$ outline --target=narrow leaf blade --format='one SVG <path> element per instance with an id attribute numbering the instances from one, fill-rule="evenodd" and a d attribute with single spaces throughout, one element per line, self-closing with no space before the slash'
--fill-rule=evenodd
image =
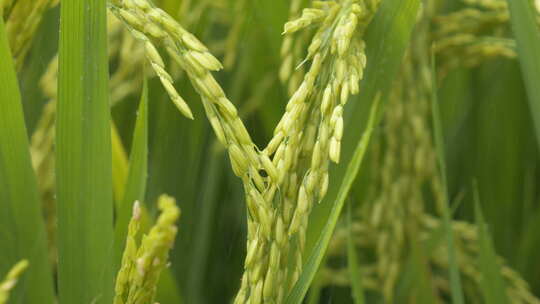
<path id="1" fill-rule="evenodd" d="M 57 174 L 58 240 L 58 281 L 60 303 L 111 303 L 113 287 L 112 257 L 113 249 L 113 221 L 110 117 L 108 97 L 108 69 L 106 35 L 106 8 L 104 0 L 89 1 L 81 0 L 64 1 L 61 6 L 61 13 L 59 57 L 59 96 L 57 108 L 56 138 Z"/>
<path id="2" fill-rule="evenodd" d="M 443 196 L 444 203 L 443 204 L 443 219 L 448 251 L 448 260 L 450 271 L 450 285 L 452 298 L 452 302 L 458 304 L 464 304 L 464 298 L 461 282 L 454 244 L 454 237 L 451 222 L 451 212 L 449 206 L 448 188 L 444 140 L 437 91 L 435 65 L 434 58 L 432 58 L 432 82 L 433 88 L 431 101 L 434 133 L 438 164 L 439 164 L 439 172 L 441 176 Z"/>
<path id="3" fill-rule="evenodd" d="M 365 302 L 364 290 L 362 285 L 361 278 L 360 270 L 359 269 L 358 258 L 356 250 L 352 230 L 352 215 L 351 206 L 349 203 L 348 214 L 348 228 L 347 253 L 348 268 L 351 282 L 351 286 L 353 299 L 355 304 L 364 304 Z"/>
<path id="4" fill-rule="evenodd" d="M 506 0 L 509 6 L 512 26 L 517 42 L 517 47 L 522 71 L 527 91 L 531 114 L 533 118 L 535 129 L 538 148 L 540 146 L 540 87 L 538 84 L 540 81 L 540 58 L 538 57 L 540 53 L 540 29 L 537 23 L 537 11 L 534 6 L 533 1 L 527 0 Z"/>
<path id="5" fill-rule="evenodd" d="M 138 201 L 143 202 L 146 191 L 147 170 L 148 164 L 148 91 L 147 82 L 145 81 L 139 105 L 129 161 L 129 168 L 125 187 L 122 192 L 124 193 L 119 204 L 117 204 L 117 213 L 115 227 L 115 269 L 114 274 L 118 270 L 125 245 L 127 234 L 128 225 L 132 215 L 133 202 Z"/>
<path id="6" fill-rule="evenodd" d="M 119 268 L 126 240 L 128 223 L 131 216 L 133 203 L 137 200 L 141 202 L 145 200 L 147 180 L 148 162 L 148 84 L 145 79 L 138 109 L 129 162 L 120 138 L 114 126 L 111 129 L 112 138 L 113 156 L 113 175 L 116 199 L 115 207 L 117 211 L 115 226 L 114 274 L 116 275 Z M 178 285 L 175 278 L 172 273 L 170 268 L 165 268 L 159 281 L 156 293 L 156 300 L 162 304 L 182 303 Z M 153 221 L 144 204 L 141 204 L 141 215 L 142 231 L 148 231 Z"/>
<path id="7" fill-rule="evenodd" d="M 497 260 L 497 255 L 493 246 L 492 240 L 483 215 L 480 203 L 480 197 L 477 185 L 475 182 L 474 188 L 475 214 L 479 237 L 479 263 L 481 274 L 481 282 L 480 286 L 486 303 L 501 304 L 507 304 L 509 301 L 506 292 L 507 288 L 503 277 L 502 277 L 500 265 Z"/>
<path id="8" fill-rule="evenodd" d="M 41 212 L 41 204 L 38 192 L 36 179 L 32 166 L 29 150 L 29 146 L 17 78 L 5 31 L 4 21 L 0 17 L 0 168 L 0 275 L 4 275 L 18 260 L 25 259 L 29 260 L 29 267 L 12 294 L 9 303 L 47 303 L 54 303 L 52 275 L 48 261 L 46 234 Z"/>

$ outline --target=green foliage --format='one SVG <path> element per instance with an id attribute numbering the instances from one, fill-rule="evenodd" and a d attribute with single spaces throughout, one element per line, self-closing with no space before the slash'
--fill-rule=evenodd
<path id="1" fill-rule="evenodd" d="M 537 84 L 540 79 L 540 62 L 537 55 L 540 51 L 540 30 L 538 26 L 537 8 L 535 6 L 538 2 L 528 1 L 514 1 L 506 0 L 510 9 L 512 25 L 513 31 L 517 41 L 519 57 L 529 98 L 530 111 L 532 115 L 535 127 L 538 147 L 540 147 L 540 89 Z"/>
<path id="2" fill-rule="evenodd" d="M 135 201 L 144 202 L 144 198 L 146 190 L 148 147 L 148 90 L 147 83 L 145 80 L 137 113 L 137 117 L 134 132 L 129 163 L 129 171 L 123 196 L 116 205 L 117 209 L 115 225 L 115 262 L 119 264 L 121 255 L 124 250 L 124 241 L 127 235 L 127 229 L 129 221 L 131 217 L 132 205 Z"/>
<path id="3" fill-rule="evenodd" d="M 353 299 L 355 304 L 363 304 L 366 302 L 365 297 L 365 292 L 362 285 L 362 281 L 361 274 L 358 263 L 358 254 L 357 254 L 352 233 L 352 229 L 351 224 L 352 220 L 351 209 L 350 204 L 349 206 L 347 216 L 348 216 L 347 221 L 349 234 L 347 240 L 347 259 L 351 280 L 351 286 Z"/>
<path id="4" fill-rule="evenodd" d="M 105 1 L 65 1 L 61 7 L 61 30 L 59 50 L 59 67 L 56 133 L 56 169 L 58 216 L 58 286 L 60 303 L 111 303 L 113 294 L 113 270 L 110 266 L 113 254 L 113 223 L 111 146 L 108 83 L 106 12 Z"/>
<path id="5" fill-rule="evenodd" d="M 5 30 L 0 24 L 0 276 L 4 276 L 17 261 L 28 259 L 25 273 L 12 273 L 0 285 L 0 302 L 28 304 L 49 303 L 264 303 L 539 303 L 540 214 L 538 132 L 539 27 L 540 11 L 533 0 L 340 0 L 322 1 L 300 0 L 135 0 L 63 1 L 61 8 L 55 0 L 0 0 Z M 135 216 L 131 213 L 134 201 L 139 202 Z M 479 181 L 472 192 L 469 180 Z M 350 208 L 342 218 L 344 203 Z"/>
<path id="6" fill-rule="evenodd" d="M 462 304 L 464 303 L 464 299 L 455 248 L 454 233 L 451 226 L 451 215 L 449 203 L 450 201 L 448 193 L 447 173 L 446 164 L 445 149 L 441 117 L 437 91 L 438 89 L 436 78 L 435 63 L 434 57 L 432 60 L 432 85 L 434 86 L 431 107 L 432 105 L 433 124 L 435 143 L 440 174 L 442 182 L 443 202 L 443 217 L 445 229 L 445 235 L 447 243 L 448 253 L 448 261 L 450 265 L 450 282 L 452 298 L 453 303 Z"/>
<path id="7" fill-rule="evenodd" d="M 29 151 L 29 146 L 23 113 L 20 92 L 4 26 L 4 21 L 0 19 L 0 95 L 0 224 L 0 273 L 6 273 L 14 263 L 24 258 L 32 265 L 23 280 L 19 283 L 12 296 L 11 303 L 53 303 L 53 287 L 52 278 L 47 259 L 45 228 L 41 216 L 40 203 L 36 180 L 32 167 Z"/>
<path id="8" fill-rule="evenodd" d="M 484 219 L 480 205 L 480 200 L 477 185 L 474 184 L 475 211 L 476 219 L 476 224 L 479 229 L 479 237 L 480 249 L 478 261 L 481 266 L 482 276 L 482 291 L 487 302 L 500 304 L 509 303 L 508 297 L 505 291 L 507 287 L 501 274 L 501 268 L 497 259 L 497 255 L 493 247 L 491 237 Z"/>

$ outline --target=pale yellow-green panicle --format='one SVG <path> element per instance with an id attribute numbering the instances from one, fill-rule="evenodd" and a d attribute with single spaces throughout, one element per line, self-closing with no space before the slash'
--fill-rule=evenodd
<path id="1" fill-rule="evenodd" d="M 10 270 L 2 281 L 0 281 L 0 304 L 7 304 L 9 297 L 10 293 L 15 287 L 18 281 L 26 269 L 29 265 L 28 260 L 22 260 L 15 264 Z"/>
<path id="2" fill-rule="evenodd" d="M 143 235 L 139 246 L 138 244 L 137 237 L 140 225 L 141 210 L 138 201 L 134 205 L 132 218 L 129 224 L 125 250 L 123 254 L 121 267 L 119 271 L 116 279 L 114 304 L 126 304 L 153 303 L 159 279 L 161 272 L 169 265 L 169 251 L 172 249 L 177 232 L 177 228 L 176 223 L 180 215 L 180 210 L 176 205 L 175 201 L 172 197 L 165 195 L 161 195 L 158 200 L 158 207 L 161 212 L 155 224 L 147 234 Z"/>
<path id="3" fill-rule="evenodd" d="M 57 0 L 22 0 L 14 1 L 8 0 L 4 5 L 4 13 L 7 14 L 9 12 L 6 23 L 6 32 L 16 67 L 19 70 L 23 65 L 37 30 L 46 11 L 59 3 Z"/>

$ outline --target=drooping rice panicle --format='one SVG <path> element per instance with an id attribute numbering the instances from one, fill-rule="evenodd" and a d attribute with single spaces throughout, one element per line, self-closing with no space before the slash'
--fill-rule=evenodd
<path id="1" fill-rule="evenodd" d="M 402 63 L 401 72 L 397 78 L 390 94 L 383 132 L 384 136 L 380 145 L 385 148 L 377 151 L 380 159 L 374 172 L 373 195 L 362 210 L 365 223 L 379 231 L 373 245 L 377 257 L 374 272 L 380 283 L 380 290 L 386 302 L 394 302 L 395 288 L 402 270 L 402 258 L 408 250 L 407 242 L 417 242 L 417 234 L 420 224 L 418 220 L 424 212 L 424 189 L 429 189 L 434 198 L 435 205 L 440 213 L 442 209 L 441 182 L 436 173 L 436 156 L 429 129 L 430 99 L 432 87 L 429 61 L 431 20 L 436 7 L 431 3 L 425 5 L 415 30 L 409 50 Z"/>
<path id="2" fill-rule="evenodd" d="M 12 54 L 14 58 L 16 69 L 19 70 L 22 66 L 29 50 L 34 36 L 46 10 L 55 6 L 59 3 L 59 0 L 19 0 L 17 1 L 7 1 L 5 13 L 9 10 L 9 15 L 6 24 L 6 32 L 11 49 Z"/>
<path id="3" fill-rule="evenodd" d="M 382 295 L 386 302 L 393 302 L 398 282 L 410 255 L 409 243 L 432 237 L 443 223 L 424 209 L 430 198 L 441 213 L 442 199 L 441 181 L 436 171 L 435 149 L 432 142 L 429 127 L 431 90 L 435 89 L 431 84 L 428 60 L 432 38 L 438 43 L 445 41 L 437 20 L 431 29 L 430 21 L 435 13 L 433 6 L 424 8 L 424 15 L 420 17 L 410 49 L 401 67 L 401 73 L 392 89 L 386 114 L 382 138 L 378 145 L 372 146 L 374 154 L 374 182 L 363 206 L 357 210 L 357 217 L 352 229 L 356 245 L 364 252 L 372 253 L 374 258 L 362 265 L 364 287 Z M 467 285 L 467 298 L 480 302 L 481 279 L 480 270 L 476 260 L 479 249 L 477 228 L 473 225 L 453 220 L 452 226 L 457 239 L 456 245 L 459 269 Z M 486 39 L 499 39 L 510 45 L 511 39 L 479 37 L 475 35 L 479 26 L 470 26 L 463 22 L 441 22 L 454 37 L 467 36 L 469 44 L 467 53 L 476 58 L 464 58 L 453 51 L 453 55 L 447 57 L 456 59 L 453 67 L 476 65 L 493 56 L 514 57 L 507 53 L 489 52 L 482 50 L 496 47 L 496 41 L 487 41 L 484 46 L 479 46 Z M 443 298 L 449 295 L 450 285 L 446 277 L 449 267 L 447 246 L 442 243 L 428 258 L 431 281 L 438 297 Z M 501 261 L 502 273 L 508 284 L 508 294 L 513 303 L 540 303 L 520 276 Z M 322 279 L 329 285 L 350 285 L 347 269 L 334 269 L 328 265 L 323 272 Z M 335 233 L 328 256 L 339 256 L 346 252 L 348 227 L 344 226 Z M 499 1 L 481 1 L 487 8 L 506 9 Z M 438 56 L 448 49 L 441 44 L 436 44 L 434 49 Z M 495 27 L 507 27 L 506 23 L 497 21 Z M 470 4 L 481 2 L 470 0 Z M 477 53 L 473 51 L 478 46 Z"/>
<path id="4" fill-rule="evenodd" d="M 17 282 L 29 264 L 27 260 L 22 260 L 12 267 L 12 268 L 7 274 L 3 281 L 0 281 L 0 304 L 7 304 L 11 290 L 16 286 Z"/>
<path id="5" fill-rule="evenodd" d="M 434 27 L 431 33 L 435 52 L 438 59 L 440 77 L 444 77 L 451 70 L 459 66 L 472 67 L 476 66 L 490 59 L 502 57 L 513 59 L 517 57 L 515 41 L 511 36 L 509 21 L 509 11 L 506 1 L 496 0 L 464 0 L 465 7 L 459 10 L 442 15 L 432 16 Z M 540 11 L 535 12 L 540 27 Z"/>
<path id="6" fill-rule="evenodd" d="M 311 33 L 307 29 L 298 35 L 285 35 L 282 42 L 280 54 L 281 52 L 282 61 L 279 73 L 279 77 L 282 82 L 287 85 L 289 96 L 292 96 L 304 78 L 305 70 L 304 65 L 299 65 L 303 59 L 304 53 L 306 48 L 305 44 L 307 43 Z M 298 18 L 301 13 L 305 1 L 301 0 L 294 0 L 290 2 L 289 17 L 292 20 Z M 316 14 L 322 14 L 325 12 L 313 10 L 305 12 L 306 15 L 299 18 L 304 17 L 304 22 L 311 22 L 308 20 L 320 18 Z"/>
<path id="7" fill-rule="evenodd" d="M 454 220 L 452 224 L 452 228 L 457 239 L 460 272 L 468 286 L 468 297 L 473 298 L 480 294 L 481 280 L 480 270 L 477 261 L 477 255 L 479 251 L 478 238 L 478 230 L 476 226 L 466 222 Z M 540 300 L 532 293 L 527 283 L 521 278 L 519 274 L 507 265 L 504 260 L 500 259 L 501 271 L 508 288 L 507 292 L 512 303 L 519 304 L 539 304 Z M 429 257 L 432 280 L 437 293 L 443 296 L 447 296 L 450 289 L 449 283 L 445 276 L 449 266 L 446 245 L 441 243 Z M 377 239 L 380 232 L 377 228 L 370 225 L 367 221 L 357 218 L 352 227 L 353 238 L 358 249 L 364 252 L 371 252 L 376 246 Z M 381 287 L 385 281 L 377 272 L 377 260 L 370 263 L 362 264 L 362 283 L 365 289 L 375 293 L 381 293 Z M 341 286 L 345 287 L 351 284 L 347 268 L 338 268 L 326 266 L 321 272 L 321 285 L 326 286 Z M 336 231 L 328 252 L 329 259 L 339 258 L 346 251 L 348 232 L 346 227 L 342 226 Z M 443 224 L 441 220 L 429 214 L 423 214 L 419 220 L 420 228 L 419 235 L 424 238 L 432 237 L 440 228 Z M 358 213 L 357 216 L 364 217 Z M 480 302 L 481 298 L 476 300 Z"/>
<path id="8" fill-rule="evenodd" d="M 146 0 L 112 1 L 111 10 L 130 27 L 132 34 L 144 43 L 148 59 L 173 100 L 177 99 L 170 75 L 166 70 L 158 50 L 163 48 L 187 74 L 202 99 L 204 108 L 217 137 L 228 149 L 234 173 L 243 180 L 248 212 L 248 237 L 245 270 L 235 303 L 255 302 L 278 303 L 296 280 L 300 272 L 308 216 L 314 201 L 324 198 L 328 183 L 328 161 L 339 162 L 340 148 L 343 129 L 343 110 L 350 94 L 356 94 L 366 62 L 362 34 L 377 9 L 378 1 L 315 1 L 312 8 L 305 9 L 299 18 L 286 24 L 284 33 L 289 35 L 314 29 L 315 34 L 308 49 L 306 59 L 299 66 L 308 70 L 296 83 L 288 74 L 293 73 L 292 62 L 299 57 L 295 45 L 303 45 L 302 40 L 287 39 L 283 46 L 285 61 L 280 72 L 282 80 L 288 79 L 290 87 L 295 90 L 287 106 L 287 110 L 274 132 L 274 136 L 262 153 L 258 151 L 238 116 L 237 111 L 210 73 L 223 68 L 205 46 L 167 14 Z M 506 40 L 488 40 L 476 40 L 469 45 L 460 45 L 465 53 L 477 56 L 511 56 Z M 418 74 L 426 87 L 408 94 L 423 97 L 430 87 L 426 61 L 418 62 L 413 60 L 409 70 L 403 71 L 408 76 Z M 389 259 L 389 266 L 379 267 L 377 273 L 389 272 L 384 288 L 389 295 L 399 269 Z M 423 121 L 417 117 L 412 123 L 413 133 L 406 135 L 421 142 L 430 140 L 428 133 L 421 133 Z M 413 154 L 416 166 L 422 166 L 423 157 L 430 157 L 429 151 L 421 150 Z M 422 212 L 421 203 L 407 208 L 415 214 Z M 189 115 L 187 104 L 176 101 L 184 115 Z M 389 242 L 383 242 L 378 247 L 382 253 Z M 399 241 L 402 226 L 395 231 Z M 440 36 L 451 42 L 452 35 Z M 261 169 L 268 173 L 267 177 L 260 175 Z M 288 260 L 292 260 L 293 270 L 289 269 Z M 472 59 L 468 64 L 477 64 Z M 294 53 L 291 57 L 286 51 Z"/>
<path id="9" fill-rule="evenodd" d="M 339 150 L 342 128 L 342 107 L 346 103 L 349 93 L 358 93 L 358 85 L 365 63 L 365 56 L 363 52 L 363 41 L 352 39 L 353 33 L 360 37 L 376 8 L 367 6 L 364 2 L 345 1 L 341 3 L 316 3 L 316 9 L 321 9 L 320 15 L 326 16 L 320 23 L 320 27 L 314 37 L 306 59 L 311 64 L 302 83 L 289 101 L 286 112 L 275 130 L 274 135 L 264 152 L 272 161 L 277 170 L 277 184 L 281 191 L 279 196 L 275 198 L 275 190 L 271 188 L 262 195 L 266 201 L 278 200 L 277 209 L 273 216 L 275 224 L 275 240 L 261 244 L 261 240 L 270 239 L 254 227 L 248 227 L 248 252 L 241 289 L 236 298 L 235 304 L 261 300 L 265 303 L 279 303 L 297 278 L 301 269 L 307 219 L 313 201 L 322 199 L 326 191 L 328 180 L 327 172 L 329 159 L 338 160 Z M 301 18 L 285 25 L 285 34 L 300 30 L 314 21 L 310 19 L 310 13 L 304 13 Z M 289 260 L 294 260 L 293 269 L 289 271 L 288 266 Z M 325 96 L 324 91 L 340 96 L 339 97 Z M 259 248 L 270 247 L 270 254 Z M 349 83 L 352 88 L 349 92 Z M 325 102 L 324 108 L 320 105 Z"/>
<path id="10" fill-rule="evenodd" d="M 163 14 L 168 16 L 169 20 L 175 22 L 172 18 L 162 11 L 156 8 L 146 1 L 135 1 L 129 0 L 127 1 L 111 1 L 110 8 L 113 13 L 127 25 L 134 37 L 142 42 L 145 50 L 145 54 L 152 68 L 159 78 L 166 91 L 173 102 L 184 116 L 193 119 L 193 115 L 189 107 L 173 86 L 173 77 L 165 70 L 165 64 L 154 43 L 159 42 L 168 38 L 167 44 L 174 45 L 175 43 L 165 30 L 157 24 L 147 19 L 149 18 L 148 9 L 155 9 L 154 19 L 160 17 L 155 14 Z"/>
<path id="11" fill-rule="evenodd" d="M 234 173 L 243 179 L 248 213 L 248 249 L 241 289 L 235 301 L 240 302 L 262 300 L 269 303 L 279 302 L 285 292 L 285 282 L 294 282 L 299 274 L 308 213 L 313 200 L 324 196 L 328 182 L 327 169 L 329 159 L 338 162 L 343 125 L 342 112 L 350 93 L 358 93 L 358 85 L 366 61 L 363 51 L 363 42 L 353 38 L 353 33 L 363 32 L 375 12 L 378 2 L 346 1 L 339 3 L 316 2 L 313 12 L 327 13 L 313 19 L 308 8 L 300 19 L 286 24 L 285 33 L 295 32 L 319 19 L 323 20 L 308 52 L 307 60 L 311 62 L 311 66 L 303 82 L 289 102 L 288 109 L 276 131 L 270 147 L 275 146 L 276 151 L 258 152 L 237 114 L 236 109 L 212 76 L 210 72 L 221 69 L 221 65 L 195 37 L 181 27 L 174 19 L 147 1 L 113 1 L 111 8 L 131 29 L 135 36 L 145 43 L 149 60 L 161 76 L 163 84 L 167 87 L 168 77 L 159 70 L 163 65 L 154 45 L 162 46 L 175 62 L 184 69 L 201 97 L 207 115 L 219 140 L 228 147 Z M 285 240 L 296 235 L 300 250 L 296 251 L 297 266 L 292 277 L 288 277 L 285 265 L 279 265 L 280 255 L 289 251 Z M 284 202 L 282 207 L 273 208 L 273 203 L 278 187 L 288 190 L 290 202 Z M 298 158 L 309 156 L 315 146 L 316 150 L 312 166 L 303 168 L 297 167 Z M 305 118 L 312 113 L 319 118 L 310 123 Z M 314 91 L 315 80 L 327 85 Z M 306 178 L 312 181 L 294 179 L 309 171 Z M 264 178 L 258 173 L 261 169 L 267 171 L 268 177 Z M 315 188 L 321 189 L 318 194 L 313 193 Z M 326 102 L 321 110 L 321 103 L 323 98 Z M 280 264 L 286 264 L 284 256 Z M 330 31 L 330 38 L 325 36 Z M 285 176 L 290 176 L 286 182 Z"/>
<path id="12" fill-rule="evenodd" d="M 186 116 L 191 117 L 189 108 L 183 100 L 178 99 L 169 77 L 163 69 L 154 44 L 162 46 L 168 52 L 172 59 L 186 71 L 193 85 L 201 97 L 207 116 L 220 142 L 228 147 L 232 165 L 236 175 L 244 179 L 244 184 L 249 186 L 253 182 L 260 192 L 264 187 L 263 179 L 259 173 L 259 169 L 264 169 L 256 149 L 247 130 L 238 116 L 236 109 L 210 72 L 222 69 L 220 62 L 210 54 L 205 46 L 194 36 L 181 27 L 174 19 L 160 9 L 145 1 L 128 1 L 115 1 L 111 8 L 131 29 L 135 36 L 144 42 L 148 50 L 147 54 L 153 68 L 157 70 L 161 80 L 174 102 Z"/>

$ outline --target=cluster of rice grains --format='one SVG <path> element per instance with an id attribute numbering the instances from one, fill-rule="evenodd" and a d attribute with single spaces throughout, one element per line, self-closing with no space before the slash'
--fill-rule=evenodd
<path id="1" fill-rule="evenodd" d="M 460 36 L 460 31 L 475 30 L 466 23 L 438 22 L 468 12 L 477 8 L 466 8 L 446 16 L 438 16 L 433 1 L 423 7 L 410 47 L 402 64 L 400 73 L 393 86 L 384 120 L 382 136 L 372 147 L 373 164 L 371 183 L 364 203 L 356 211 L 352 231 L 356 246 L 366 259 L 362 263 L 363 286 L 384 299 L 384 303 L 393 303 L 397 286 L 415 244 L 434 235 L 442 225 L 442 184 L 436 168 L 436 152 L 431 138 L 430 121 L 430 100 L 433 88 L 429 58 L 432 42 L 444 42 L 441 25 L 448 29 L 453 28 L 449 37 Z M 466 296 L 472 303 L 483 302 L 480 288 L 482 279 L 477 260 L 479 250 L 477 226 L 454 220 L 452 225 L 456 239 L 457 260 L 464 283 Z M 440 300 L 449 296 L 450 286 L 446 278 L 449 268 L 447 247 L 440 243 L 432 252 L 427 253 L 429 272 L 436 297 Z M 540 303 L 529 290 L 526 282 L 514 271 L 503 263 L 502 274 L 507 282 L 509 298 L 515 303 Z M 350 285 L 348 270 L 328 264 L 321 273 L 322 285 Z M 346 253 L 348 226 L 343 224 L 335 234 L 329 250 L 330 262 Z M 466 0 L 471 6 L 483 5 L 485 9 L 481 14 L 491 15 L 491 8 L 507 18 L 505 1 L 480 1 Z M 443 57 L 438 62 L 446 68 L 471 65 L 471 57 L 454 54 L 450 65 Z M 473 58 L 476 65 L 492 57 L 497 53 L 478 52 Z M 495 29 L 483 26 L 484 32 L 497 32 L 497 28 L 504 26 L 499 21 L 491 24 Z M 437 218 L 430 214 L 424 207 L 434 202 Z M 443 52 L 445 48 L 435 48 L 438 53 Z M 500 57 L 507 53 L 498 53 Z M 482 38 L 472 37 L 477 40 Z"/>
<path id="2" fill-rule="evenodd" d="M 448 14 L 433 16 L 434 29 L 431 33 L 434 47 L 439 63 L 438 69 L 440 76 L 446 75 L 448 71 L 459 66 L 474 67 L 489 59 L 504 57 L 512 59 L 516 57 L 516 44 L 512 37 L 509 25 L 509 11 L 505 0 L 462 0 L 465 4 L 464 8 Z M 537 19 L 540 25 L 539 7 L 537 4 Z"/>
<path id="3" fill-rule="evenodd" d="M 133 214 L 129 224 L 125 250 L 122 259 L 122 264 L 116 280 L 114 304 L 154 303 L 154 298 L 160 273 L 167 267 L 169 251 L 172 247 L 176 236 L 177 230 L 176 223 L 180 215 L 180 209 L 177 207 L 174 199 L 166 195 L 161 195 L 158 200 L 158 207 L 161 213 L 156 223 L 147 234 L 143 236 L 139 247 L 137 240 L 139 231 L 141 216 L 141 208 L 138 202 L 135 202 L 133 209 Z"/>
<path id="4" fill-rule="evenodd" d="M 0 1 L 0 18 L 4 17 L 6 21 L 6 32 L 16 67 L 19 70 L 22 66 L 30 48 L 33 39 L 44 14 L 46 10 L 57 5 L 60 0 L 20 0 L 16 1 L 10 0 Z"/>
<path id="5" fill-rule="evenodd" d="M 163 47 L 175 62 L 185 71 L 200 96 L 209 120 L 218 138 L 228 149 L 234 173 L 243 180 L 248 212 L 248 237 L 244 276 L 234 303 L 279 303 L 298 277 L 301 269 L 308 215 L 313 202 L 323 199 L 328 185 L 328 160 L 339 162 L 340 144 L 343 131 L 343 108 L 350 94 L 356 94 L 359 90 L 358 84 L 366 63 L 362 34 L 377 9 L 378 1 L 315 1 L 312 8 L 305 9 L 299 18 L 286 24 L 284 33 L 288 35 L 310 28 L 316 28 L 306 59 L 302 63 L 310 66 L 303 80 L 292 96 L 287 106 L 287 110 L 274 132 L 274 137 L 262 152 L 254 145 L 235 108 L 211 74 L 223 67 L 194 36 L 185 30 L 171 17 L 148 2 L 141 0 L 113 1 L 110 9 L 128 25 L 133 35 L 144 43 L 147 57 L 173 101 L 185 116 L 192 118 L 190 109 L 172 86 L 172 81 L 155 46 Z"/>
<path id="6" fill-rule="evenodd" d="M 249 213 L 247 254 L 241 288 L 234 303 L 280 303 L 299 276 L 302 265 L 302 257 L 309 212 L 314 202 L 319 201 L 325 196 L 328 185 L 328 160 L 339 162 L 340 144 L 343 131 L 343 108 L 350 94 L 356 94 L 359 90 L 358 83 L 361 78 L 366 61 L 363 49 L 362 33 L 376 11 L 378 2 L 343 1 L 339 2 L 321 2 L 315 1 L 312 8 L 305 9 L 300 17 L 286 24 L 284 34 L 291 35 L 310 26 L 316 31 L 311 41 L 306 59 L 302 63 L 311 63 L 306 74 L 287 104 L 286 112 L 274 131 L 274 136 L 261 154 L 262 163 L 269 176 L 264 188 L 258 188 L 257 182 L 246 185 L 247 201 Z M 292 43 L 289 37 L 285 43 Z"/>

